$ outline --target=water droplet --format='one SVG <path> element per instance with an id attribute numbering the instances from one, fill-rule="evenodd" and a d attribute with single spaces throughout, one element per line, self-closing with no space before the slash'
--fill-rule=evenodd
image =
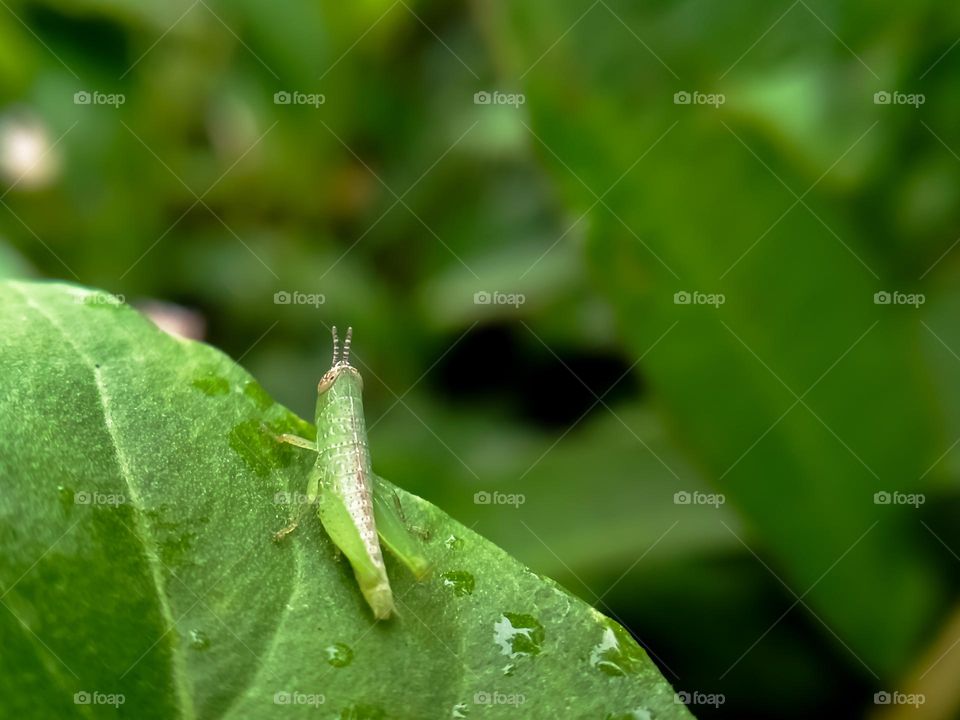
<path id="1" fill-rule="evenodd" d="M 625 629 L 609 620 L 603 630 L 600 642 L 591 649 L 590 656 L 591 665 L 607 675 L 616 676 L 622 676 L 639 673 L 643 668 L 646 657 L 644 653 Z"/>
<path id="2" fill-rule="evenodd" d="M 449 571 L 441 574 L 441 579 L 444 586 L 451 589 L 458 596 L 467 596 L 473 593 L 475 586 L 475 579 L 473 575 L 465 571 Z"/>
<path id="3" fill-rule="evenodd" d="M 500 646 L 502 654 L 512 658 L 523 656 L 534 656 L 539 654 L 545 638 L 545 631 L 542 625 L 533 617 L 525 614 L 509 613 L 504 613 L 494 625 L 494 642 Z"/>
<path id="4" fill-rule="evenodd" d="M 343 643 L 335 643 L 325 648 L 327 661 L 331 666 L 338 667 L 346 667 L 353 661 L 353 651 L 349 646 Z"/>
<path id="5" fill-rule="evenodd" d="M 469 712 L 468 707 L 466 703 L 457 703 L 452 709 L 451 717 L 457 719 L 462 719 L 468 717 Z"/>
<path id="6" fill-rule="evenodd" d="M 453 550 L 459 550 L 463 548 L 464 543 L 462 539 L 454 535 L 450 535 L 444 542 L 444 544 L 448 549 Z"/>
<path id="7" fill-rule="evenodd" d="M 230 389 L 229 381 L 225 378 L 215 374 L 211 373 L 195 378 L 191 383 L 193 387 L 199 390 L 208 396 L 212 396 L 225 395 L 229 393 Z"/>
<path id="8" fill-rule="evenodd" d="M 198 629 L 194 629 L 190 631 L 190 647 L 195 650 L 206 650 L 210 644 L 210 640 L 206 633 Z"/>

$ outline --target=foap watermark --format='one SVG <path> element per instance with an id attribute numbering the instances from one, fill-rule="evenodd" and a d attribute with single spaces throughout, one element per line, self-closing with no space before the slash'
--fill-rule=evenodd
<path id="1" fill-rule="evenodd" d="M 475 305 L 510 305 L 517 308 L 525 303 L 526 299 L 525 295 L 521 293 L 507 293 L 496 291 L 491 292 L 485 291 L 479 291 L 473 294 L 473 300 Z"/>
<path id="2" fill-rule="evenodd" d="M 908 305 L 917 308 L 925 303 L 925 295 L 922 293 L 906 293 L 899 291 L 879 291 L 874 293 L 873 300 L 874 304 L 881 305 Z"/>
<path id="3" fill-rule="evenodd" d="M 306 293 L 298 291 L 288 291 L 282 290 L 274 293 L 274 304 L 281 305 L 309 305 L 317 308 L 325 303 L 325 295 L 320 293 Z"/>
<path id="4" fill-rule="evenodd" d="M 73 700 L 76 705 L 107 705 L 117 708 L 125 703 L 125 695 L 121 693 L 106 693 L 98 691 L 79 691 L 73 695 Z"/>
<path id="5" fill-rule="evenodd" d="M 921 693 L 905 693 L 898 691 L 879 691 L 874 694 L 874 703 L 877 705 L 909 705 L 917 708 L 925 703 L 925 695 Z"/>
<path id="6" fill-rule="evenodd" d="M 474 94 L 474 105 L 506 105 L 518 108 L 526 102 L 525 94 L 519 93 L 506 93 L 498 91 L 479 91 Z"/>
<path id="7" fill-rule="evenodd" d="M 726 299 L 724 294 L 720 293 L 707 293 L 696 291 L 677 291 L 672 298 L 675 305 L 709 305 L 718 308 L 725 303 Z"/>
<path id="8" fill-rule="evenodd" d="M 672 498 L 675 505 L 706 505 L 718 508 L 726 502 L 725 495 L 721 493 L 706 493 L 698 491 L 677 491 Z"/>
<path id="9" fill-rule="evenodd" d="M 119 493 L 104 493 L 97 491 L 79 491 L 74 494 L 74 504 L 79 505 L 106 506 L 117 506 L 126 504 L 127 500 L 125 496 Z"/>
<path id="10" fill-rule="evenodd" d="M 718 708 L 725 703 L 725 695 L 721 693 L 706 693 L 699 691 L 680 691 L 674 694 L 674 703 L 686 705 L 707 705 Z"/>
<path id="11" fill-rule="evenodd" d="M 708 105 L 717 108 L 726 103 L 726 98 L 724 94 L 720 93 L 705 93 L 698 91 L 678 91 L 673 96 L 673 103 L 676 105 Z"/>
<path id="12" fill-rule="evenodd" d="M 273 697 L 273 704 L 279 705 L 318 706 L 325 704 L 326 699 L 324 694 L 316 693 L 307 693 L 296 691 L 277 691 Z"/>
<path id="13" fill-rule="evenodd" d="M 315 503 L 315 498 L 313 499 L 305 493 L 280 491 L 274 494 L 274 504 L 281 505 L 308 505 Z"/>
<path id="14" fill-rule="evenodd" d="M 120 93 L 106 93 L 99 91 L 90 91 L 82 90 L 74 93 L 73 99 L 74 105 L 87 105 L 110 106 L 116 108 L 126 103 L 126 98 L 124 94 Z"/>
<path id="15" fill-rule="evenodd" d="M 74 303 L 79 304 L 96 306 L 100 305 L 107 306 L 119 306 L 125 304 L 125 296 L 121 294 L 99 293 L 95 292 L 74 296 Z"/>
<path id="16" fill-rule="evenodd" d="M 320 93 L 306 93 L 299 91 L 279 91 L 274 93 L 273 100 L 275 105 L 284 105 L 307 106 L 318 108 L 326 102 L 325 95 Z"/>
<path id="17" fill-rule="evenodd" d="M 921 505 L 925 504 L 925 494 L 921 493 L 906 493 L 898 491 L 879 491 L 874 494 L 873 499 L 874 504 L 879 505 L 894 505 L 898 506 L 907 505 L 917 508 Z"/>
<path id="18" fill-rule="evenodd" d="M 496 691 L 479 691 L 474 694 L 473 702 L 477 705 L 505 705 L 518 706 L 523 704 L 526 700 L 525 696 L 520 693 L 503 693 Z"/>
<path id="19" fill-rule="evenodd" d="M 474 503 L 478 505 L 508 505 L 518 508 L 526 502 L 525 494 L 515 494 L 498 492 L 478 491 L 474 496 Z"/>
<path id="20" fill-rule="evenodd" d="M 879 105 L 908 105 L 917 108 L 925 103 L 925 95 L 921 93 L 906 93 L 898 91 L 879 91 L 874 93 L 873 100 L 874 104 Z"/>

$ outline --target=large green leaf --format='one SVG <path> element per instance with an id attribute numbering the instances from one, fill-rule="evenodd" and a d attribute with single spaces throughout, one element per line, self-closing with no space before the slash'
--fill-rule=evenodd
<path id="1" fill-rule="evenodd" d="M 875 678 L 896 673 L 917 647 L 943 602 L 942 585 L 915 512 L 873 503 L 876 491 L 916 492 L 943 443 L 916 339 L 922 332 L 911 309 L 874 304 L 875 291 L 914 287 L 885 268 L 875 235 L 850 198 L 857 191 L 865 192 L 887 144 L 898 144 L 894 122 L 871 102 L 878 82 L 803 3 L 777 28 L 782 9 L 694 1 L 681 13 L 648 4 L 536 2 L 504 6 L 499 29 L 515 39 L 504 53 L 527 93 L 531 145 L 542 155 L 590 236 L 589 250 L 596 275 L 617 307 L 623 333 L 636 353 L 644 353 L 675 323 L 671 335 L 644 359 L 643 368 L 683 439 L 762 542 L 756 552 L 771 557 L 775 571 L 854 666 Z M 899 23 L 874 6 L 854 16 L 829 17 L 831 28 L 862 54 L 865 34 L 882 35 Z M 792 67 L 824 64 L 830 72 L 774 82 L 784 91 L 774 108 L 757 105 L 757 88 L 790 76 Z M 678 91 L 727 94 L 720 108 L 673 103 Z M 724 293 L 727 302 L 719 308 L 675 303 L 677 292 Z M 732 651 L 718 673 L 730 673 L 756 643 Z M 803 160 L 784 149 L 783 137 L 792 138 Z M 847 104 L 823 104 L 827 97 L 847 97 Z M 819 151 L 807 151 L 814 137 Z"/>
<path id="2" fill-rule="evenodd" d="M 374 624 L 348 569 L 312 517 L 284 544 L 271 543 L 271 533 L 286 522 L 290 508 L 276 499 L 302 490 L 309 454 L 275 443 L 264 430 L 310 434 L 312 427 L 272 400 L 242 368 L 209 346 L 170 338 L 113 297 L 73 286 L 8 281 L 0 284 L 3 394 L 0 406 L 0 475 L 3 479 L 0 530 L 4 551 L 0 563 L 0 699 L 5 717 L 97 717 L 114 707 L 74 703 L 76 692 L 103 700 L 122 693 L 121 717 L 262 717 L 317 716 L 317 705 L 277 702 L 292 697 L 319 704 L 322 717 L 372 718 L 518 717 L 535 717 L 686 718 L 690 715 L 627 631 L 416 497 L 399 492 L 408 521 L 421 531 L 434 572 L 419 584 L 388 558 L 401 616 L 387 623 Z"/>

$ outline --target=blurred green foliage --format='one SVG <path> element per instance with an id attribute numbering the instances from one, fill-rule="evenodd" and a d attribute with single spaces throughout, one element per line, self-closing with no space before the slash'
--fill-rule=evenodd
<path id="1" fill-rule="evenodd" d="M 651 650 L 676 688 L 725 693 L 723 708 L 694 708 L 702 716 L 810 717 L 824 709 L 861 716 L 876 690 L 896 688 L 942 625 L 956 591 L 957 436 L 960 432 L 959 250 L 960 129 L 957 125 L 960 9 L 940 3 L 846 2 L 524 2 L 192 3 L 46 0 L 0 7 L 0 102 L 6 126 L 41 134 L 42 162 L 25 174 L 9 171 L 0 206 L 0 233 L 43 276 L 77 280 L 137 299 L 171 300 L 204 313 L 209 341 L 237 357 L 280 401 L 309 418 L 315 382 L 328 360 L 327 325 L 352 323 L 365 382 L 374 463 L 382 474 L 434 503 L 624 622 Z M 872 495 L 881 491 L 926 494 L 923 507 L 876 505 Z M 721 508 L 675 504 L 677 491 L 724 493 Z M 526 296 L 520 306 L 475 304 L 474 293 L 494 290 Z M 675 292 L 723 293 L 721 307 L 674 304 Z M 475 503 L 480 491 L 524 494 L 518 509 Z M 124 94 L 121 106 L 74 104 L 77 91 Z M 921 307 L 875 304 L 881 291 L 924 294 Z M 275 292 L 323 293 L 323 305 L 277 305 Z M 923 93 L 922 106 L 874 103 L 874 92 Z M 723 105 L 675 104 L 676 92 L 723 93 Z M 320 106 L 275 104 L 276 92 L 324 94 Z M 525 94 L 520 106 L 474 103 L 480 91 Z"/>

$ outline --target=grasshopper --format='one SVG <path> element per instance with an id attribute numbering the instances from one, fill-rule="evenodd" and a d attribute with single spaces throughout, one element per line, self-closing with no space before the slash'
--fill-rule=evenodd
<path id="1" fill-rule="evenodd" d="M 319 519 L 334 544 L 349 559 L 361 592 L 377 620 L 389 618 L 395 611 L 393 596 L 383 559 L 381 542 L 419 579 L 427 573 L 428 564 L 405 525 L 399 500 L 392 488 L 372 471 L 362 404 L 363 381 L 359 371 L 349 363 L 352 328 L 348 328 L 341 357 L 336 327 L 332 327 L 333 357 L 331 367 L 319 381 L 315 420 L 317 431 L 316 443 L 296 435 L 282 434 L 275 439 L 316 453 L 316 459 L 307 481 L 306 505 L 317 505 Z M 291 524 L 275 534 L 274 539 L 280 541 L 297 527 L 299 519 L 295 519 Z"/>

